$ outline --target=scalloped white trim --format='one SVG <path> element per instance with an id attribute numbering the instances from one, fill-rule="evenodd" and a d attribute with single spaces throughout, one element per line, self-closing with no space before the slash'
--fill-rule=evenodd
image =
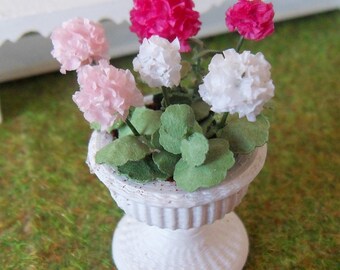
<path id="1" fill-rule="evenodd" d="M 30 1 L 18 0 L 0 0 L 0 57 L 1 61 L 0 70 L 0 82 L 26 77 L 57 70 L 60 68 L 59 63 L 53 59 L 50 53 L 52 49 L 52 45 L 49 39 L 47 38 L 52 30 L 64 21 L 77 16 L 87 17 L 95 21 L 107 19 L 104 23 L 110 46 L 110 56 L 116 57 L 134 53 L 138 50 L 138 41 L 135 35 L 129 31 L 129 25 L 126 18 L 129 11 L 132 5 L 130 0 L 84 0 L 84 5 L 71 8 L 70 6 L 73 1 L 63 0 L 69 2 L 68 6 L 61 10 L 59 5 L 57 10 L 50 9 L 48 12 L 34 15 L 28 12 L 26 17 L 22 17 L 14 18 L 13 15 L 6 15 L 8 5 L 14 11 L 13 4 L 17 9 L 19 1 L 26 3 L 25 9 L 33 1 L 46 4 L 55 1 L 35 0 Z M 205 37 L 223 33 L 227 31 L 224 20 L 225 12 L 230 5 L 237 0 L 195 0 L 197 8 L 201 13 L 202 28 L 197 37 Z M 339 8 L 339 0 L 330 0 L 326 1 L 314 0 L 309 0 L 307 5 L 307 0 L 272 0 L 276 12 L 275 17 L 275 21 L 311 14 L 318 12 Z M 40 33 L 40 35 L 25 35 L 30 32 Z M 94 5 L 90 5 L 91 1 L 95 1 L 99 4 Z M 79 4 L 80 0 L 75 1 Z"/>
<path id="2" fill-rule="evenodd" d="M 111 0 L 71 0 L 73 1 L 65 0 L 32 0 L 28 1 L 20 0 L 2 0 L 0 8 L 0 20 L 5 19 L 10 19 L 29 16 L 55 12 L 57 11 L 88 6 L 105 3 L 106 2 L 114 2 Z"/>
<path id="3" fill-rule="evenodd" d="M 86 17 L 95 21 L 101 21 L 106 19 L 111 20 L 116 24 L 129 21 L 129 12 L 132 7 L 132 0 L 80 0 L 76 1 L 60 0 L 47 1 L 37 0 L 26 1 L 22 0 L 9 0 L 0 5 L 0 45 L 7 40 L 14 42 L 24 35 L 30 32 L 36 32 L 46 37 L 58 26 L 64 21 L 77 16 Z M 195 0 L 196 4 L 196 8 L 201 14 L 206 12 L 215 6 L 222 4 L 226 0 Z"/>
<path id="4" fill-rule="evenodd" d="M 38 33 L 45 37 L 49 35 L 55 27 L 59 26 L 64 21 L 77 16 L 86 17 L 93 20 L 98 21 L 106 19 L 111 20 L 117 24 L 129 21 L 129 10 L 131 9 L 133 0 L 76 0 L 72 1 L 66 0 L 32 0 L 28 1 L 22 0 L 2 0 L 0 6 L 0 45 L 7 40 L 14 42 L 27 33 L 34 32 Z M 291 18 L 326 10 L 337 9 L 340 7 L 338 0 L 318 1 L 320 0 L 288 0 L 284 1 L 278 0 L 271 0 L 274 6 L 276 14 L 275 19 L 280 20 L 287 18 Z M 220 7 L 224 10 L 237 1 L 235 0 L 194 0 L 196 7 L 194 8 L 202 14 L 206 13 L 213 8 Z"/>
<path id="5" fill-rule="evenodd" d="M 8 18 L 4 17 L 0 18 L 0 46 L 4 41 L 9 40 L 14 43 L 21 37 L 26 34 L 32 32 L 38 33 L 44 37 L 48 37 L 52 31 L 64 21 L 68 20 L 74 17 L 86 17 L 92 20 L 97 21 L 108 19 L 117 24 L 120 24 L 127 19 L 127 15 L 131 7 L 130 0 L 124 1 L 117 1 L 111 0 L 96 4 L 76 6 L 73 5 L 69 8 L 53 10 L 48 11 L 46 7 L 42 10 L 37 10 L 35 14 L 31 11 L 27 12 L 25 15 L 16 17 L 12 16 Z M 5 11 L 1 12 L 5 14 Z"/>

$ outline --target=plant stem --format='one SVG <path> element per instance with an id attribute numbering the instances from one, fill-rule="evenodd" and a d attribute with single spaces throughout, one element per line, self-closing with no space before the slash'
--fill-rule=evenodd
<path id="1" fill-rule="evenodd" d="M 162 91 L 165 103 L 165 107 L 168 107 L 170 105 L 168 93 L 168 88 L 163 86 L 162 89 Z"/>
<path id="2" fill-rule="evenodd" d="M 244 41 L 244 37 L 242 36 L 240 36 L 240 38 L 236 47 L 236 52 L 239 52 L 242 45 Z"/>
<path id="3" fill-rule="evenodd" d="M 204 47 L 204 43 L 199 39 L 195 38 L 190 38 L 190 41 L 199 46 L 200 50 L 201 49 Z"/>
<path id="4" fill-rule="evenodd" d="M 223 115 L 221 120 L 218 125 L 219 128 L 223 128 L 225 125 L 225 123 L 229 114 L 228 112 L 225 112 Z"/>
<path id="5" fill-rule="evenodd" d="M 214 54 L 213 55 L 215 54 L 222 53 L 221 51 L 217 50 L 204 50 L 194 56 L 193 59 L 193 60 L 197 60 L 196 59 L 204 57 L 210 54 Z"/>
<path id="6" fill-rule="evenodd" d="M 138 137 L 139 135 L 140 137 L 140 134 L 133 125 L 127 117 L 125 121 L 125 122 L 130 129 L 133 133 L 134 135 Z"/>

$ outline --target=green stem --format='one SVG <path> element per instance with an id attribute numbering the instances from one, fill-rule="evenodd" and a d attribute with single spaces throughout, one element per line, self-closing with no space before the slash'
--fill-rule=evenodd
<path id="1" fill-rule="evenodd" d="M 194 38 L 190 38 L 190 41 L 194 43 L 200 47 L 201 50 L 204 46 L 204 44 L 200 39 Z"/>
<path id="2" fill-rule="evenodd" d="M 239 40 L 235 50 L 237 51 L 235 52 L 239 52 L 242 45 L 244 41 L 244 37 L 242 35 Z"/>
<path id="3" fill-rule="evenodd" d="M 218 125 L 219 128 L 223 128 L 225 125 L 225 123 L 229 114 L 228 112 L 225 112 L 223 115 L 221 120 Z"/>
<path id="4" fill-rule="evenodd" d="M 133 125 L 127 117 L 125 121 L 125 122 L 130 129 L 133 133 L 134 135 L 138 137 L 139 135 L 140 137 L 140 134 Z"/>
<path id="5" fill-rule="evenodd" d="M 202 82 L 201 65 L 202 62 L 200 57 L 194 57 L 193 60 L 195 61 L 192 66 L 192 69 L 194 73 L 195 77 L 195 81 L 193 83 L 194 89 L 194 93 L 197 94 L 198 92 L 198 85 Z"/>
<path id="6" fill-rule="evenodd" d="M 198 59 L 206 56 L 210 54 L 214 55 L 219 53 L 223 53 L 221 51 L 217 50 L 206 50 L 202 51 L 194 56 L 193 59 L 193 60 L 197 60 Z"/>
<path id="7" fill-rule="evenodd" d="M 165 107 L 168 107 L 170 104 L 168 93 L 168 88 L 163 86 L 162 89 L 162 91 L 165 103 Z"/>

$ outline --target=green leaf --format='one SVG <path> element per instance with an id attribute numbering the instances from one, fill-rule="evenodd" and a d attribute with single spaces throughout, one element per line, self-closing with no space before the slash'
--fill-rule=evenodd
<path id="1" fill-rule="evenodd" d="M 225 179 L 228 169 L 232 167 L 235 161 L 233 155 L 233 153 L 229 150 L 229 146 L 226 140 L 217 138 L 209 140 L 209 151 L 206 158 L 205 162 L 201 165 L 196 167 L 189 164 L 182 158 L 176 165 L 174 173 L 174 178 L 178 186 L 182 189 L 186 191 L 191 192 L 201 187 L 205 187 L 205 188 L 217 185 Z"/>
<path id="2" fill-rule="evenodd" d="M 244 154 L 252 152 L 255 148 L 264 145 L 268 141 L 270 124 L 266 117 L 262 115 L 258 115 L 255 122 L 250 122 L 245 118 L 238 119 L 235 118 L 228 122 L 226 127 L 225 127 L 218 133 L 218 137 L 224 138 L 228 140 L 230 144 L 230 149 L 235 153 L 239 153 Z"/>
<path id="3" fill-rule="evenodd" d="M 180 149 L 182 139 L 186 138 L 190 132 L 196 128 L 198 128 L 196 122 L 193 111 L 190 106 L 183 104 L 177 105 L 170 105 L 161 116 L 161 125 L 159 131 L 160 136 L 159 141 L 165 150 L 169 152 L 174 154 L 178 154 L 181 152 Z"/>
<path id="4" fill-rule="evenodd" d="M 142 137 L 138 137 L 131 135 L 130 135 L 117 139 L 107 145 L 98 151 L 95 158 L 97 163 L 104 163 L 116 166 L 120 166 L 124 164 L 129 161 L 135 161 L 143 159 L 147 155 L 151 153 L 150 148 L 142 141 L 143 139 Z"/>
<path id="5" fill-rule="evenodd" d="M 208 104 L 201 100 L 200 100 L 193 103 L 192 103 L 191 107 L 193 108 L 196 120 L 199 121 L 200 121 L 208 117 L 209 115 L 210 110 L 210 106 Z"/>
<path id="6" fill-rule="evenodd" d="M 159 131 L 158 129 L 156 132 L 151 135 L 150 143 L 153 148 L 159 149 L 163 149 L 163 148 L 159 141 L 160 136 Z"/>
<path id="7" fill-rule="evenodd" d="M 183 92 L 174 92 L 174 91 L 169 93 L 169 100 L 170 104 L 185 104 L 190 105 L 192 101 L 192 94 Z"/>
<path id="8" fill-rule="evenodd" d="M 111 131 L 115 129 L 118 129 L 126 124 L 124 122 L 123 120 L 119 120 L 110 128 L 110 132 Z"/>
<path id="9" fill-rule="evenodd" d="M 121 120 L 119 120 L 115 123 L 105 131 L 109 132 L 113 131 L 111 130 L 117 129 L 124 125 L 124 122 Z M 90 124 L 90 128 L 96 130 L 100 131 L 101 126 L 100 125 L 98 122 L 93 122 Z"/>
<path id="10" fill-rule="evenodd" d="M 91 129 L 99 131 L 101 129 L 101 125 L 100 124 L 96 122 L 92 122 L 91 124 L 90 122 L 90 127 Z"/>
<path id="11" fill-rule="evenodd" d="M 196 120 L 195 123 L 192 129 L 191 129 L 189 134 L 198 133 L 203 133 L 202 127 L 200 125 Z"/>
<path id="12" fill-rule="evenodd" d="M 105 131 L 110 132 L 111 132 L 111 131 L 119 128 L 124 125 L 124 122 L 121 120 L 119 120 L 115 123 Z M 94 130 L 100 131 L 101 129 L 101 125 L 97 122 L 93 122 L 90 124 L 90 128 Z"/>
<path id="13" fill-rule="evenodd" d="M 161 172 L 153 161 L 151 157 L 147 156 L 146 158 L 138 161 L 130 161 L 121 166 L 118 167 L 118 171 L 122 174 L 127 176 L 133 180 L 134 180 L 138 182 L 147 182 L 152 181 L 157 179 L 160 180 L 165 180 L 167 177 L 167 175 Z"/>
<path id="14" fill-rule="evenodd" d="M 140 134 L 147 135 L 152 135 L 155 131 L 159 129 L 160 125 L 160 118 L 162 113 L 163 112 L 141 107 L 138 107 L 132 112 L 130 121 Z M 133 134 L 129 127 L 125 125 L 119 129 L 119 137 L 127 136 L 128 135 Z"/>
<path id="15" fill-rule="evenodd" d="M 165 112 L 161 116 L 161 128 L 167 133 L 172 136 L 177 138 L 181 138 L 194 126 L 195 122 L 195 116 L 193 111 L 191 107 L 185 104 L 175 104 L 177 105 L 172 105 L 166 108 Z"/>
<path id="16" fill-rule="evenodd" d="M 179 138 L 173 136 L 168 133 L 162 128 L 160 128 L 159 133 L 159 142 L 164 149 L 169 152 L 175 154 L 180 154 L 181 152 L 180 148 L 181 146 L 182 138 L 183 140 L 184 136 Z"/>
<path id="17" fill-rule="evenodd" d="M 190 166 L 198 166 L 200 165 L 204 162 L 209 149 L 209 145 L 208 141 L 203 134 L 199 133 L 194 133 L 187 139 L 182 140 L 181 145 L 181 151 L 183 160 L 187 162 Z"/>
<path id="18" fill-rule="evenodd" d="M 176 164 L 180 158 L 180 155 L 175 155 L 166 151 L 163 150 L 163 151 L 153 153 L 152 156 L 152 158 L 155 164 L 157 165 L 158 169 L 169 177 L 173 175 L 174 169 Z"/>

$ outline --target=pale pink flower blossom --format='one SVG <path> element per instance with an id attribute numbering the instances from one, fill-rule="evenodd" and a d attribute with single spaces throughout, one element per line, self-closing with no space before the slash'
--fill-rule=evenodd
<path id="1" fill-rule="evenodd" d="M 108 59 L 108 45 L 103 27 L 99 24 L 83 18 L 75 18 L 63 23 L 61 27 L 56 28 L 51 34 L 51 38 L 54 48 L 51 53 L 53 57 L 57 59 L 60 62 L 61 66 L 60 72 L 64 74 L 68 71 L 75 70 L 85 64 L 90 64 L 94 61 L 98 61 L 101 59 Z"/>
<path id="2" fill-rule="evenodd" d="M 117 69 L 104 60 L 100 60 L 98 65 L 94 66 L 88 65 L 84 66 L 77 70 L 78 78 L 78 82 L 80 86 L 80 90 L 73 95 L 73 100 L 78 106 L 80 110 L 84 113 L 84 117 L 88 122 L 100 124 L 101 131 L 107 131 L 119 120 L 125 120 L 127 117 L 131 106 L 136 107 L 144 105 L 143 96 L 136 86 L 135 80 L 131 72 L 128 70 Z"/>

